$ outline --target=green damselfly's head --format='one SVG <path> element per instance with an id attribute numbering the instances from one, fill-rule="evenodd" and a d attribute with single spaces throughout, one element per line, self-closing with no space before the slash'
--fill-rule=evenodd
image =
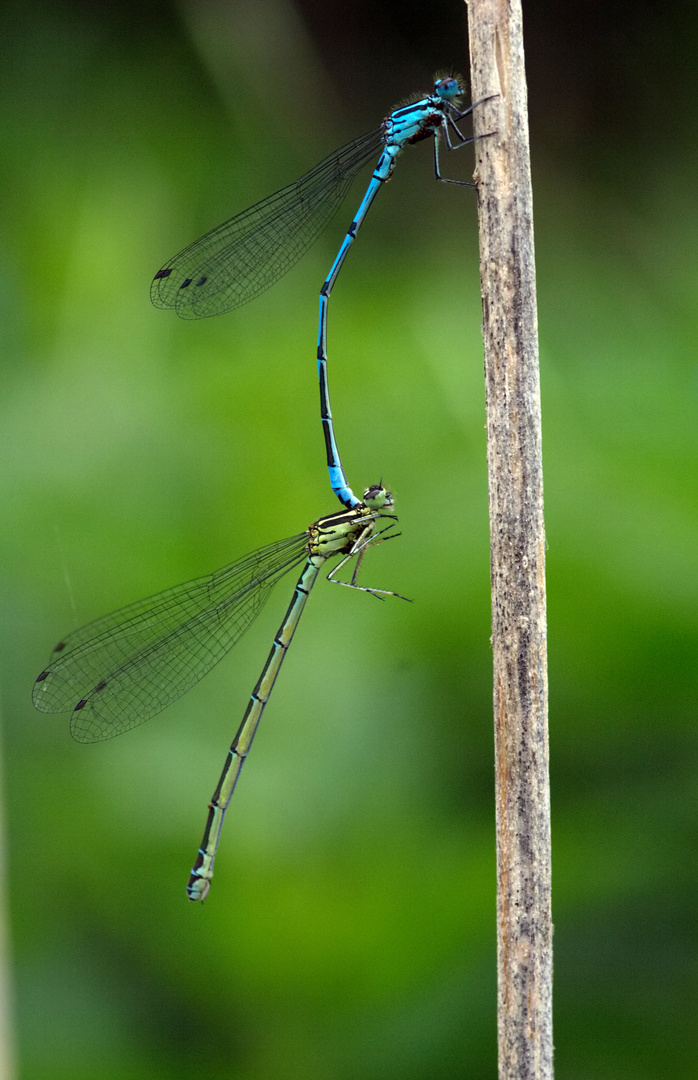
<path id="1" fill-rule="evenodd" d="M 463 81 L 460 77 L 454 74 L 449 74 L 441 77 L 437 77 L 434 87 L 434 95 L 446 101 L 452 101 L 464 95 Z"/>
<path id="2" fill-rule="evenodd" d="M 371 486 L 364 491 L 363 498 L 363 504 L 373 510 L 388 509 L 393 507 L 394 501 L 391 493 L 380 483 Z"/>

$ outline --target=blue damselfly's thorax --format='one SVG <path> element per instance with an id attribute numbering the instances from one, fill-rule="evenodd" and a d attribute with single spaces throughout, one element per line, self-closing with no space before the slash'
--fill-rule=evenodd
<path id="1" fill-rule="evenodd" d="M 434 135 L 435 131 L 444 124 L 445 114 L 450 111 L 458 112 L 454 104 L 464 92 L 458 80 L 453 75 L 436 80 L 432 94 L 416 100 L 408 101 L 384 119 L 382 127 L 384 141 L 388 146 L 393 145 L 400 150 L 407 144 L 413 145 Z"/>

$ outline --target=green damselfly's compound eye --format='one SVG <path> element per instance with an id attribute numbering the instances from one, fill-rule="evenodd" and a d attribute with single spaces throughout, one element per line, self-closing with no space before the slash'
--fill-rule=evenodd
<path id="1" fill-rule="evenodd" d="M 381 509 L 385 507 L 392 506 L 393 502 L 391 494 L 384 488 L 382 484 L 377 484 L 371 486 L 365 490 L 363 497 L 363 502 L 371 509 Z"/>

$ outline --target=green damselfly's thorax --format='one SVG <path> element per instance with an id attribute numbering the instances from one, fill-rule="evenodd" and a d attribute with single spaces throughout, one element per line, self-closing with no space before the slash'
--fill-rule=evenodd
<path id="1" fill-rule="evenodd" d="M 397 521 L 396 515 L 390 512 L 394 505 L 392 494 L 380 483 L 365 489 L 363 501 L 356 506 L 321 518 L 309 527 L 308 553 L 310 557 L 324 560 L 335 555 L 351 555 L 364 547 L 374 531 L 376 521 L 383 518 Z"/>

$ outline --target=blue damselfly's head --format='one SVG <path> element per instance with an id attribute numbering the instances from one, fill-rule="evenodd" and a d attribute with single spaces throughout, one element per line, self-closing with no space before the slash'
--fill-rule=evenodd
<path id="1" fill-rule="evenodd" d="M 391 493 L 383 487 L 382 482 L 371 486 L 364 491 L 363 498 L 364 504 L 372 510 L 387 509 L 393 507 L 393 498 Z"/>
<path id="2" fill-rule="evenodd" d="M 456 75 L 450 75 L 436 79 L 434 87 L 434 95 L 446 101 L 452 101 L 464 94 L 464 90 L 461 84 L 461 80 Z"/>

